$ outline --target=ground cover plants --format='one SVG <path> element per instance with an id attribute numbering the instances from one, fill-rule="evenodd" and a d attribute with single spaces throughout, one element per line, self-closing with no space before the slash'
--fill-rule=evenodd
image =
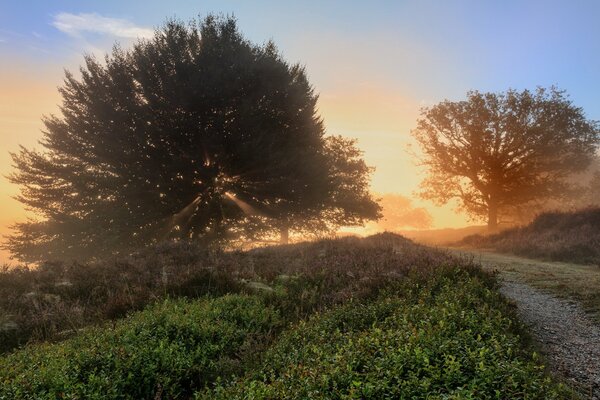
<path id="1" fill-rule="evenodd" d="M 186 398 L 192 391 L 222 375 L 226 376 L 239 370 L 239 354 L 267 337 L 270 331 L 277 328 L 280 322 L 276 311 L 263 305 L 259 299 L 247 296 L 230 295 L 222 297 L 191 302 L 183 300 L 161 302 L 111 326 L 88 330 L 73 338 L 58 344 L 28 346 L 4 359 L 0 371 L 0 399 L 53 399 L 60 398 L 83 399 L 123 399 Z"/>
<path id="2" fill-rule="evenodd" d="M 216 387 L 197 394 L 196 399 L 433 399 L 508 399 L 527 398 L 554 399 L 568 397 L 568 392 L 544 376 L 543 368 L 536 360 L 536 356 L 524 351 L 510 315 L 499 295 L 478 278 L 458 268 L 443 270 L 429 281 L 415 285 L 411 288 L 401 285 L 382 295 L 375 301 L 346 305 L 309 319 L 288 330 L 266 354 L 261 368 L 232 383 L 219 383 Z"/>
<path id="3" fill-rule="evenodd" d="M 145 293 L 138 302 L 125 303 L 125 318 L 110 319 L 106 314 L 98 313 L 98 317 L 70 338 L 52 337 L 56 343 L 32 343 L 0 358 L 0 399 L 111 398 L 117 399 L 226 398 L 278 399 L 285 398 L 343 399 L 360 398 L 570 398 L 566 389 L 546 376 L 540 362 L 523 340 L 512 309 L 497 293 L 494 277 L 468 261 L 415 244 L 397 235 L 383 234 L 364 239 L 348 238 L 261 249 L 245 252 L 209 252 L 178 246 L 154 249 L 111 264 L 130 272 L 136 262 L 148 264 L 148 274 L 128 289 L 115 290 L 109 293 Z M 90 311 L 102 308 L 83 301 L 83 294 L 62 301 L 85 304 Z M 95 284 L 119 287 L 117 277 Z M 52 272 L 48 265 L 45 271 L 20 271 L 22 275 Z M 73 275 L 69 275 L 71 287 L 80 287 Z M 87 265 L 92 272 L 100 263 Z M 21 289 L 25 296 L 30 288 Z"/>
<path id="4" fill-rule="evenodd" d="M 413 265 L 429 267 L 450 262 L 451 257 L 441 252 L 433 252 L 398 236 L 380 235 L 367 239 L 347 238 L 335 241 L 327 240 L 290 246 L 278 246 L 247 251 L 220 251 L 182 243 L 163 244 L 126 257 L 103 259 L 85 264 L 72 262 L 51 262 L 43 264 L 38 268 L 19 267 L 0 271 L 0 351 L 8 351 L 19 345 L 38 340 L 59 340 L 74 334 L 83 327 L 122 317 L 151 303 L 167 297 L 183 297 L 194 298 L 244 292 L 251 293 L 266 289 L 260 285 L 277 283 L 285 285 L 291 300 L 284 311 L 304 316 L 318 308 L 345 301 L 352 296 L 366 295 L 371 289 L 391 277 L 402 274 Z M 286 299 L 278 298 L 283 304 Z"/>

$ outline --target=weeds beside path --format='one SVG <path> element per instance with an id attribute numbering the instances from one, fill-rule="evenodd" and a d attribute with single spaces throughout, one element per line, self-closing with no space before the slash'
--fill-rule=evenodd
<path id="1" fill-rule="evenodd" d="M 570 263 L 535 260 L 508 254 L 501 254 L 478 249 L 455 249 L 447 249 L 456 254 L 471 257 L 489 271 L 498 271 L 502 280 L 523 282 L 537 289 L 541 289 L 561 298 L 578 301 L 591 319 L 600 324 L 600 267 L 592 265 L 585 265 Z"/>
<path id="2" fill-rule="evenodd" d="M 586 395 L 593 399 L 600 399 L 600 326 L 598 322 L 600 314 L 600 267 L 553 262 L 547 262 L 475 250 L 463 250 L 451 249 L 452 252 L 475 257 L 486 269 L 498 271 L 502 284 L 501 293 L 516 303 L 520 317 L 531 329 L 532 336 L 540 346 L 550 365 L 551 369 L 573 382 Z"/>

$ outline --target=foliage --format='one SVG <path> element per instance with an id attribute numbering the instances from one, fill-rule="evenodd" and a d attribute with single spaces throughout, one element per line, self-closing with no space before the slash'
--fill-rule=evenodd
<path id="1" fill-rule="evenodd" d="M 59 398 L 80 399 L 145 399 L 178 398 L 189 396 L 193 389 L 202 387 L 219 376 L 228 376 L 242 369 L 240 360 L 244 352 L 257 351 L 261 342 L 266 340 L 273 329 L 277 329 L 280 324 L 278 314 L 255 297 L 241 296 L 226 296 L 217 299 L 192 302 L 182 300 L 161 302 L 110 327 L 92 329 L 60 344 L 30 346 L 5 358 L 0 367 L 0 399 L 55 399 Z"/>
<path id="2" fill-rule="evenodd" d="M 513 312 L 498 295 L 494 278 L 467 260 L 459 260 L 441 252 L 418 246 L 396 235 L 384 234 L 364 239 L 349 238 L 254 250 L 250 252 L 214 254 L 202 260 L 222 267 L 255 295 L 234 295 L 196 300 L 162 300 L 119 321 L 85 329 L 73 338 L 54 344 L 33 344 L 0 359 L 0 399 L 109 398 L 161 399 L 190 398 L 193 391 L 198 398 L 449 398 L 497 398 L 507 393 L 518 398 L 559 398 L 563 390 L 550 382 L 519 338 Z M 172 253 L 172 257 L 191 270 L 195 253 L 175 248 L 154 249 L 147 258 Z M 165 258 L 158 263 L 168 265 Z"/>
<path id="3" fill-rule="evenodd" d="M 15 225 L 16 233 L 10 237 L 5 247 L 20 260 L 33 261 L 92 258 L 120 251 L 129 251 L 170 237 L 213 241 L 243 237 L 253 239 L 283 229 L 319 231 L 341 224 L 358 224 L 378 216 L 378 207 L 368 193 L 369 170 L 353 142 L 336 137 L 325 137 L 323 123 L 316 110 L 317 98 L 302 66 L 287 64 L 271 42 L 259 47 L 244 39 L 233 18 L 208 17 L 199 23 L 169 22 L 150 39 L 141 41 L 128 51 L 116 46 L 103 63 L 89 55 L 79 78 L 68 72 L 62 89 L 62 116 L 46 117 L 42 151 L 24 149 L 13 155 L 16 170 L 9 179 L 22 187 L 18 200 L 43 218 Z"/>
<path id="4" fill-rule="evenodd" d="M 350 238 L 256 249 L 249 251 L 219 251 L 188 243 L 163 243 L 126 257 L 120 256 L 83 264 L 67 262 L 46 263 L 37 268 L 0 269 L 0 353 L 31 341 L 46 340 L 61 340 L 75 334 L 82 327 L 121 317 L 150 303 L 169 296 L 183 296 L 194 298 L 244 292 L 255 292 L 254 282 L 280 288 L 269 295 L 273 304 L 291 319 L 304 317 L 314 311 L 344 302 L 353 297 L 368 296 L 391 279 L 401 277 L 410 269 L 417 265 L 424 274 L 438 266 L 451 263 L 453 259 L 446 254 L 417 245 L 397 235 L 383 234 L 364 239 Z"/>
<path id="5" fill-rule="evenodd" d="M 572 189 L 566 180 L 575 172 L 584 170 L 592 159 L 600 137 L 597 123 L 586 119 L 583 110 L 573 105 L 565 93 L 554 88 L 547 89 L 539 88 L 534 92 L 509 90 L 503 93 L 482 93 L 475 91 L 469 92 L 465 101 L 452 102 L 447 100 L 423 110 L 417 128 L 412 132 L 419 143 L 424 156 L 423 163 L 428 169 L 429 177 L 422 182 L 422 197 L 443 204 L 454 198 L 460 199 L 460 209 L 477 219 L 487 219 L 489 230 L 496 230 L 499 219 L 517 216 L 526 209 L 548 200 L 564 197 Z"/>
<path id="6" fill-rule="evenodd" d="M 21 267 L 0 269 L 0 322 L 0 348 L 0 352 L 8 351 L 17 346 L 36 340 L 59 340 L 76 334 L 80 328 L 103 321 L 122 317 L 131 311 L 138 310 L 155 300 L 171 296 L 201 297 L 208 295 L 216 296 L 240 291 L 242 286 L 225 268 L 219 268 L 229 260 L 197 247 L 182 243 L 157 246 L 129 257 L 122 257 L 86 264 L 65 262 L 45 263 L 36 268 Z"/>
<path id="7" fill-rule="evenodd" d="M 504 398 L 519 399 L 550 399 L 567 398 L 569 392 L 546 377 L 537 359 L 524 351 L 510 312 L 497 293 L 463 270 L 441 269 L 435 277 L 421 285 L 402 285 L 400 292 L 397 287 L 374 302 L 348 304 L 321 315 L 317 315 L 286 332 L 267 353 L 262 368 L 231 384 L 221 383 L 196 395 L 196 399 L 399 399 L 403 398 L 420 399 L 430 398 L 459 399 L 467 398 L 488 399 Z"/>
<path id="8" fill-rule="evenodd" d="M 465 238 L 458 244 L 468 246 L 490 248 L 500 251 L 528 257 L 575 263 L 600 265 L 600 208 L 590 208 L 572 212 L 550 212 L 542 213 L 528 225 L 505 230 L 493 235 L 473 235 Z"/>

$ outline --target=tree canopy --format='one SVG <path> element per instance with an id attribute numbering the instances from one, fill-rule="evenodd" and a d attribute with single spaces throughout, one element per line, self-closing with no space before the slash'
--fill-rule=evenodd
<path id="1" fill-rule="evenodd" d="M 568 181 L 569 176 L 587 168 L 594 155 L 599 139 L 598 122 L 587 120 L 582 109 L 573 105 L 565 92 L 554 88 L 539 88 L 535 91 L 520 91 L 511 90 L 501 93 L 482 93 L 472 90 L 463 101 L 445 101 L 423 110 L 417 126 L 413 133 L 422 151 L 422 163 L 427 169 L 428 177 L 422 182 L 420 196 L 442 205 L 455 198 L 459 200 L 460 209 L 476 219 L 486 219 L 490 230 L 496 230 L 500 218 L 517 215 L 525 209 L 552 199 L 559 199 L 568 194 L 572 188 Z"/>
<path id="2" fill-rule="evenodd" d="M 18 200 L 40 217 L 17 225 L 5 246 L 20 260 L 37 260 L 49 258 L 88 258 L 100 254 L 126 251 L 169 238 L 208 240 L 267 237 L 281 231 L 285 239 L 288 231 L 324 231 L 342 224 L 351 225 L 379 217 L 379 208 L 368 192 L 370 171 L 353 141 L 326 134 L 316 108 L 317 98 L 302 66 L 285 62 L 272 42 L 259 46 L 244 40 L 233 18 L 210 17 L 187 24 L 171 20 L 150 39 L 140 41 L 127 51 L 116 45 L 102 62 L 88 55 L 78 77 L 68 72 L 60 90 L 62 97 L 61 115 L 46 117 L 41 151 L 23 148 L 13 156 L 15 171 L 9 179 L 22 187 Z"/>

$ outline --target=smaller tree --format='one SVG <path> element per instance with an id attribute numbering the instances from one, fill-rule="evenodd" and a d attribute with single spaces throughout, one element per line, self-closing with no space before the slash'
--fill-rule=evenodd
<path id="1" fill-rule="evenodd" d="M 481 93 L 477 91 L 468 92 L 466 100 L 454 102 L 446 100 L 432 107 L 423 109 L 417 127 L 413 132 L 423 154 L 422 163 L 427 169 L 428 177 L 422 182 L 420 196 L 442 205 L 455 198 L 459 200 L 459 208 L 475 219 L 487 219 L 489 231 L 497 230 L 499 217 L 515 214 L 525 207 L 552 199 L 559 199 L 568 194 L 572 187 L 567 180 L 570 175 L 587 168 L 595 152 L 599 139 L 598 122 L 587 120 L 582 109 L 573 105 L 564 92 L 555 88 L 539 88 L 534 92 L 509 90 L 503 93 Z"/>
<path id="2" fill-rule="evenodd" d="M 303 195 L 268 204 L 230 195 L 229 199 L 246 212 L 247 218 L 244 222 L 244 232 L 252 239 L 259 240 L 266 237 L 274 238 L 278 234 L 280 243 L 287 244 L 291 235 L 316 235 L 332 233 L 341 226 L 359 226 L 370 220 L 378 220 L 381 216 L 381 207 L 373 198 L 369 190 L 370 176 L 374 169 L 366 164 L 363 158 L 363 153 L 356 145 L 356 140 L 334 135 L 325 137 L 321 152 L 326 165 L 320 165 L 315 174 L 321 174 L 324 180 L 314 180 L 310 186 L 310 191 L 304 189 Z M 288 187 L 293 192 L 298 190 L 293 187 Z"/>

